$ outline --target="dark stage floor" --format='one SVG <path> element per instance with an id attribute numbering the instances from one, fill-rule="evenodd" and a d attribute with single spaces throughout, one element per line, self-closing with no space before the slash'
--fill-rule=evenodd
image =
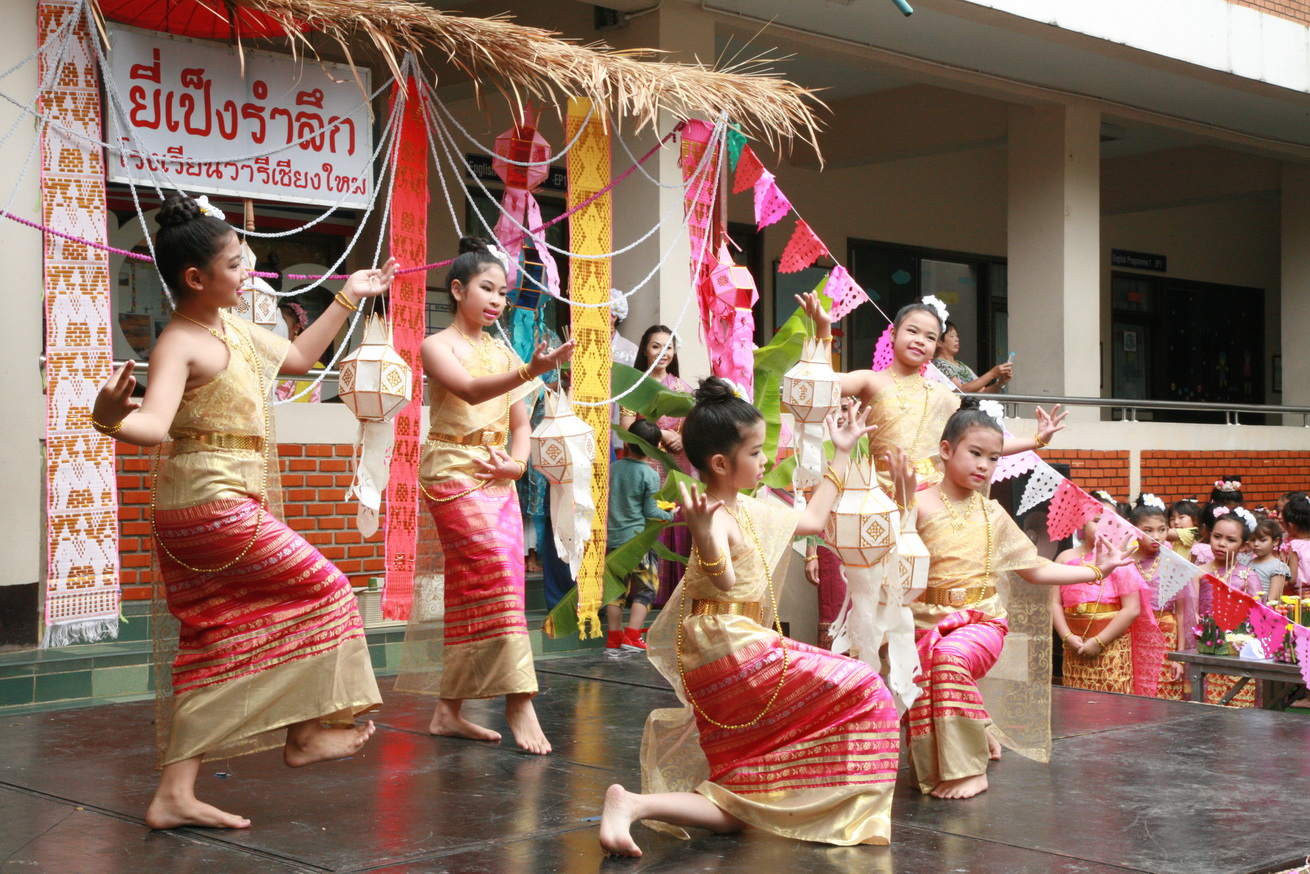
<path id="1" fill-rule="evenodd" d="M 152 705 L 147 702 L 0 718 L 0 873 L 222 872 L 226 874 L 283 874 L 287 872 L 656 872 L 1039 872 L 1262 872 L 1291 868 L 1310 852 L 1310 719 L 1287 714 L 1217 708 L 1056 689 L 1054 727 L 1058 739 L 1052 764 L 1043 767 L 1011 754 L 992 768 L 991 791 L 966 803 L 924 799 L 903 779 L 897 793 L 892 847 L 841 848 L 788 841 L 757 833 L 696 837 L 686 844 L 637 826 L 633 832 L 647 854 L 640 860 L 605 860 L 598 846 L 596 822 L 603 790 L 615 780 L 638 789 L 637 754 L 645 714 L 675 699 L 642 656 L 613 659 L 593 653 L 540 662 L 539 712 L 556 751 L 546 759 L 522 755 L 513 748 L 426 736 L 432 700 L 387 692 L 377 734 L 363 753 L 348 761 L 288 772 L 275 752 L 205 765 L 200 784 L 201 797 L 255 821 L 250 831 L 150 833 L 141 818 L 154 787 Z M 468 709 L 508 735 L 498 709 L 478 702 Z"/>

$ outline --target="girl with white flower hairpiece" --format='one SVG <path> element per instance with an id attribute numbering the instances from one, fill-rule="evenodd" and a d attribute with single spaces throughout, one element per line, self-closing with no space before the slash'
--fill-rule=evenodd
<path id="1" fill-rule="evenodd" d="M 878 428 L 871 438 L 871 452 L 876 461 L 879 486 L 890 492 L 893 482 L 885 460 L 892 449 L 901 449 L 907 454 L 921 483 L 926 486 L 939 482 L 943 476 L 938 464 L 939 437 L 952 414 L 960 408 L 960 395 L 937 382 L 923 377 L 921 371 L 932 357 L 944 329 L 946 309 L 935 297 L 900 308 L 893 322 L 893 364 L 885 370 L 860 370 L 840 374 L 842 396 L 854 396 L 873 412 L 873 422 Z M 1004 442 L 1003 455 L 1044 448 L 1062 428 L 1066 414 L 1057 406 L 1049 413 L 1039 406 L 1036 410 L 1038 426 L 1032 438 L 1007 437 Z M 831 318 L 814 292 L 796 297 L 814 323 L 818 340 L 831 340 Z"/>
<path id="2" fill-rule="evenodd" d="M 476 237 L 464 237 L 446 280 L 457 310 L 450 326 L 424 339 L 419 349 L 428 383 L 431 426 L 421 454 L 418 483 L 436 525 L 445 561 L 444 640 L 437 704 L 429 726 L 430 734 L 497 742 L 501 735 L 462 716 L 463 700 L 505 696 L 505 716 L 517 744 L 529 753 L 545 754 L 551 751 L 531 703 L 538 690 L 525 614 L 525 575 L 522 521 L 515 482 L 526 473 L 531 431 L 524 400 L 540 387 L 539 377 L 571 359 L 574 344 L 569 341 L 552 350 L 543 339 L 526 364 L 504 343 L 483 331 L 495 323 L 507 306 L 507 256 L 496 247 Z M 428 692 L 434 684 L 419 682 L 413 688 Z"/>
<path id="3" fill-rule="evenodd" d="M 1198 611 L 1203 620 L 1213 615 L 1216 606 L 1217 588 L 1225 586 L 1259 599 L 1263 594 L 1259 575 L 1239 559 L 1256 527 L 1255 518 L 1242 507 L 1229 512 L 1227 507 L 1211 505 L 1203 516 L 1209 516 L 1209 538 L 1212 560 L 1200 566 Z M 1205 702 L 1218 705 L 1233 688 L 1239 678 L 1208 674 L 1205 680 Z M 1233 707 L 1252 708 L 1256 706 L 1255 686 L 1249 683 L 1227 704 Z"/>

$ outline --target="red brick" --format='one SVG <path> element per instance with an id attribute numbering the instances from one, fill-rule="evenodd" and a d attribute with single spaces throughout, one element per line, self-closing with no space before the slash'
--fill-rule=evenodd
<path id="1" fill-rule="evenodd" d="M 280 479 L 281 483 L 283 489 L 300 488 L 304 486 L 304 474 L 283 474 Z"/>
<path id="2" fill-rule="evenodd" d="M 324 545 L 320 547 L 320 551 L 328 560 L 335 562 L 346 558 L 346 551 L 344 547 L 340 547 L 328 545 Z"/>
<path id="3" fill-rule="evenodd" d="M 362 543 L 363 539 L 361 533 L 355 529 L 339 531 L 335 536 L 333 541 L 337 544 L 355 544 Z"/>
<path id="4" fill-rule="evenodd" d="M 145 491 L 131 491 L 120 494 L 120 502 L 124 504 L 134 504 L 149 505 L 151 498 L 150 493 Z"/>
<path id="5" fill-rule="evenodd" d="M 149 523 L 141 522 L 128 522 L 121 525 L 123 535 L 139 536 L 151 534 L 151 527 Z"/>
<path id="6" fill-rule="evenodd" d="M 331 457 L 334 453 L 332 446 L 323 444 L 312 444 L 305 447 L 307 456 L 320 458 L 325 457 Z"/>
<path id="7" fill-rule="evenodd" d="M 303 533 L 312 531 L 316 528 L 316 524 L 315 520 L 306 518 L 289 518 L 286 523 L 292 530 Z"/>
<path id="8" fill-rule="evenodd" d="M 306 476 L 306 485 L 315 488 L 320 488 L 334 485 L 334 480 L 331 475 L 321 474 L 310 474 Z"/>
<path id="9" fill-rule="evenodd" d="M 278 454 L 282 457 L 301 457 L 304 453 L 304 447 L 300 444 L 288 444 L 280 443 L 278 446 Z"/>
<path id="10" fill-rule="evenodd" d="M 353 558 L 360 558 L 370 556 L 375 552 L 373 545 L 360 545 L 347 547 L 347 555 Z"/>
<path id="11" fill-rule="evenodd" d="M 335 448 L 335 454 L 339 457 L 352 457 L 355 453 L 355 447 L 351 444 L 337 444 Z"/>
<path id="12" fill-rule="evenodd" d="M 313 489 L 293 489 L 287 488 L 284 483 L 284 501 L 313 501 L 317 499 L 317 492 Z"/>
<path id="13" fill-rule="evenodd" d="M 362 572 L 362 562 L 354 559 L 342 559 L 333 563 L 343 574 L 357 574 Z"/>
<path id="14" fill-rule="evenodd" d="M 125 568 L 134 567 L 149 567 L 151 563 L 151 558 L 149 554 L 142 553 L 126 554 L 120 556 L 120 565 Z"/>
<path id="15" fill-rule="evenodd" d="M 349 470 L 349 465 L 346 460 L 325 460 L 319 463 L 320 470 L 327 472 L 339 472 Z"/>
<path id="16" fill-rule="evenodd" d="M 319 519 L 319 530 L 339 530 L 345 528 L 345 519 L 338 516 L 330 516 Z"/>
<path id="17" fill-rule="evenodd" d="M 288 463 L 288 470 L 293 471 L 312 471 L 317 470 L 317 462 L 306 459 L 291 459 Z"/>
<path id="18" fill-rule="evenodd" d="M 152 466 L 148 459 L 135 459 L 129 458 L 122 461 L 122 468 L 124 471 L 141 472 L 148 472 Z"/>

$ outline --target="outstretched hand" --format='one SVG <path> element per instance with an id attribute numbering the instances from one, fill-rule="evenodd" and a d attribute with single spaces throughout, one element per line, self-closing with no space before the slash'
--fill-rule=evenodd
<path id="1" fill-rule="evenodd" d="M 1036 407 L 1036 415 L 1038 422 L 1036 436 L 1040 444 L 1049 444 L 1056 433 L 1065 428 L 1064 421 L 1068 414 L 1068 410 L 1062 410 L 1058 403 L 1048 414 L 1042 407 Z"/>
<path id="2" fill-rule="evenodd" d="M 861 437 L 873 434 L 877 429 L 876 425 L 871 424 L 872 408 L 865 408 L 858 398 L 852 402 L 843 424 L 838 426 L 835 415 L 830 414 L 824 419 L 836 452 L 843 454 L 849 454 Z"/>
<path id="3" fill-rule="evenodd" d="M 555 369 L 561 364 L 571 360 L 575 347 L 575 342 L 571 339 L 553 350 L 549 349 L 548 344 L 544 341 L 539 342 L 534 351 L 528 366 L 529 372 L 535 377 Z"/>
<path id="4" fill-rule="evenodd" d="M 137 382 L 132 373 L 136 362 L 130 359 L 112 373 L 99 389 L 92 411 L 92 418 L 102 425 L 112 427 L 120 422 L 140 407 L 140 402 L 131 398 Z"/>
<path id="5" fill-rule="evenodd" d="M 347 294 L 359 299 L 379 296 L 388 290 L 392 285 L 395 275 L 397 263 L 394 257 L 388 259 L 381 268 L 365 269 L 359 270 L 351 274 L 347 279 L 341 290 Z"/>
<path id="6" fill-rule="evenodd" d="M 832 317 L 824 308 L 816 292 L 808 292 L 801 295 L 794 296 L 798 304 L 815 324 L 815 336 L 821 339 L 825 339 L 831 336 Z"/>
<path id="7" fill-rule="evenodd" d="M 1102 536 L 1097 538 L 1099 558 L 1098 566 L 1101 570 L 1107 576 L 1118 568 L 1128 564 L 1132 562 L 1130 547 L 1134 540 L 1133 535 L 1129 535 L 1117 546 Z"/>
<path id="8" fill-rule="evenodd" d="M 708 537 L 710 533 L 713 515 L 725 504 L 722 500 L 711 498 L 707 492 L 702 492 L 693 488 L 689 489 L 687 483 L 681 482 L 679 486 L 684 517 L 691 532 Z"/>
<path id="9" fill-rule="evenodd" d="M 526 471 L 526 466 L 515 459 L 499 447 L 491 447 L 490 452 L 490 460 L 479 458 L 474 459 L 479 469 L 474 474 L 474 478 L 484 481 L 505 480 L 516 480 Z"/>

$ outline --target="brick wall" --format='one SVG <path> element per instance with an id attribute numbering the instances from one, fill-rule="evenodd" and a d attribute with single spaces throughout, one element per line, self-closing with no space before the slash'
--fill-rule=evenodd
<path id="1" fill-rule="evenodd" d="M 1039 453 L 1049 464 L 1068 464 L 1070 479 L 1087 492 L 1104 489 L 1118 500 L 1127 500 L 1130 484 L 1129 451 L 1058 450 L 1046 449 Z"/>
<path id="2" fill-rule="evenodd" d="M 1310 0 L 1228 0 L 1233 4 L 1250 8 L 1296 22 L 1305 25 L 1310 25 Z"/>
<path id="3" fill-rule="evenodd" d="M 344 498 L 351 479 L 348 462 L 354 447 L 350 444 L 279 444 L 285 518 L 289 526 L 303 536 L 354 581 L 383 573 L 383 535 L 380 531 L 367 543 L 353 525 L 358 505 Z M 151 534 L 148 520 L 150 473 L 149 451 L 118 442 L 117 446 L 121 568 L 120 580 L 125 600 L 148 599 L 151 595 Z"/>
<path id="4" fill-rule="evenodd" d="M 1310 488 L 1310 452 L 1219 452 L 1143 451 L 1141 461 L 1142 491 L 1153 492 L 1167 501 L 1188 497 L 1207 499 L 1214 481 L 1222 477 L 1239 476 L 1243 484 L 1243 496 L 1248 507 L 1272 506 L 1284 492 Z"/>

